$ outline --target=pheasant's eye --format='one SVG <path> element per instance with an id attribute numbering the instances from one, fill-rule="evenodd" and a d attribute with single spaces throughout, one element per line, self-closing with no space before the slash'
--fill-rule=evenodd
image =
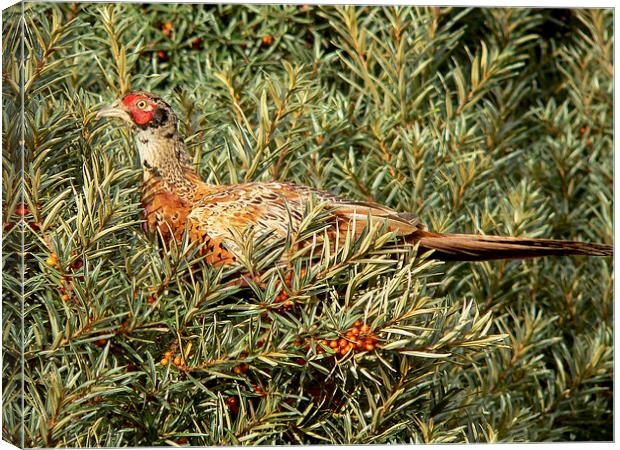
<path id="1" fill-rule="evenodd" d="M 145 109 L 147 106 L 147 102 L 145 100 L 141 100 L 136 103 L 137 108 L 141 109 Z"/>

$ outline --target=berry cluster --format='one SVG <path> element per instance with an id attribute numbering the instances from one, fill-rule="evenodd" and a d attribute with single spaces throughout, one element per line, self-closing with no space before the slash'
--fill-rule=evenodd
<path id="1" fill-rule="evenodd" d="M 361 351 L 371 352 L 376 349 L 378 340 L 376 334 L 371 330 L 369 325 L 358 320 L 345 333 L 341 333 L 341 337 L 332 340 L 326 339 L 321 339 L 316 347 L 316 352 L 320 355 L 327 353 L 330 356 L 343 357 L 347 355 L 351 352 L 363 352 Z M 301 340 L 297 340 L 292 343 L 296 350 L 302 349 L 306 351 L 311 347 L 308 339 L 304 345 Z M 302 358 L 298 358 L 294 361 L 301 366 L 305 365 L 306 360 Z"/>
<path id="2" fill-rule="evenodd" d="M 374 351 L 377 346 L 377 338 L 370 328 L 368 324 L 364 323 L 358 319 L 353 325 L 341 338 L 332 340 L 321 340 L 322 345 L 317 349 L 317 353 L 321 354 L 326 352 L 325 348 L 329 348 L 334 351 L 333 355 L 343 357 L 353 351 L 365 351 L 369 352 Z"/>
<path id="3" fill-rule="evenodd" d="M 172 359 L 173 353 L 172 351 L 167 351 L 164 355 L 164 356 L 159 363 L 163 366 L 167 366 L 170 362 L 171 358 L 172 360 L 172 364 L 177 367 L 184 367 L 185 363 L 184 358 L 180 355 L 178 355 L 173 358 Z"/>

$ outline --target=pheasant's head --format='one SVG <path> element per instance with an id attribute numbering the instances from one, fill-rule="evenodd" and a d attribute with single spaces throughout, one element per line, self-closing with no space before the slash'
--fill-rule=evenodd
<path id="1" fill-rule="evenodd" d="M 142 166 L 146 169 L 164 172 L 185 163 L 189 159 L 184 149 L 183 139 L 179 135 L 177 131 L 177 117 L 170 105 L 156 95 L 142 91 L 134 91 L 126 94 L 120 99 L 98 111 L 96 118 L 119 118 L 130 125 L 135 134 Z"/>
<path id="2" fill-rule="evenodd" d="M 97 114 L 97 118 L 110 117 L 115 117 L 123 120 L 139 129 L 145 130 L 150 129 L 152 130 L 160 128 L 172 128 L 176 129 L 176 117 L 174 112 L 170 106 L 158 96 L 144 91 L 137 91 L 128 93 L 120 99 L 108 106 L 101 109 Z"/>

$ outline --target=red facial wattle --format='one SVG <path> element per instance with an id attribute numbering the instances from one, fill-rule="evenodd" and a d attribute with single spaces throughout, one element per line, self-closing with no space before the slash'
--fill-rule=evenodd
<path id="1" fill-rule="evenodd" d="M 142 110 L 135 108 L 137 109 L 130 110 L 130 112 L 135 123 L 139 125 L 145 125 L 151 120 L 153 116 L 154 110 L 146 111 Z"/>
<path id="2" fill-rule="evenodd" d="M 129 94 L 123 99 L 122 103 L 131 115 L 134 122 L 139 125 L 145 125 L 151 120 L 156 109 L 157 105 L 153 103 L 144 95 Z M 141 109 L 136 105 L 141 101 L 145 101 L 148 105 L 148 109 Z"/>

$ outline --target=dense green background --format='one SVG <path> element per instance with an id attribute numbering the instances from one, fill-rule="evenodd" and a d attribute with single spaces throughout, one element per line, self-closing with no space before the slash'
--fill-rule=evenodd
<path id="1" fill-rule="evenodd" d="M 437 265 L 418 260 L 406 262 L 378 244 L 366 251 L 361 244 L 294 275 L 293 309 L 284 311 L 275 304 L 277 272 L 268 286 L 242 290 L 227 283 L 238 275 L 208 268 L 183 247 L 164 253 L 142 233 L 138 191 L 140 176 L 129 131 L 94 121 L 95 109 L 129 89 L 149 89 L 167 98 L 177 110 L 188 147 L 201 174 L 211 183 L 284 179 L 417 213 L 432 230 L 519 235 L 612 242 L 613 10 L 558 10 L 359 7 L 54 4 L 27 3 L 21 35 L 19 5 L 5 12 L 3 26 L 3 285 L 4 411 L 3 438 L 29 447 L 80 446 L 451 442 L 601 440 L 613 439 L 613 276 L 611 259 L 577 257 L 505 262 Z M 294 344 L 335 337 L 364 317 L 380 337 L 382 349 L 339 361 Z M 25 410 L 20 410 L 20 370 L 20 210 L 25 213 L 24 377 Z M 25 53 L 24 191 L 20 186 L 19 65 L 21 36 Z M 247 270 L 268 271 L 270 251 L 258 241 L 247 248 Z M 166 350 L 187 352 L 187 369 L 158 364 Z M 53 250 L 59 257 L 54 267 L 46 261 Z M 234 373 L 239 364 L 247 364 L 247 372 Z"/>

